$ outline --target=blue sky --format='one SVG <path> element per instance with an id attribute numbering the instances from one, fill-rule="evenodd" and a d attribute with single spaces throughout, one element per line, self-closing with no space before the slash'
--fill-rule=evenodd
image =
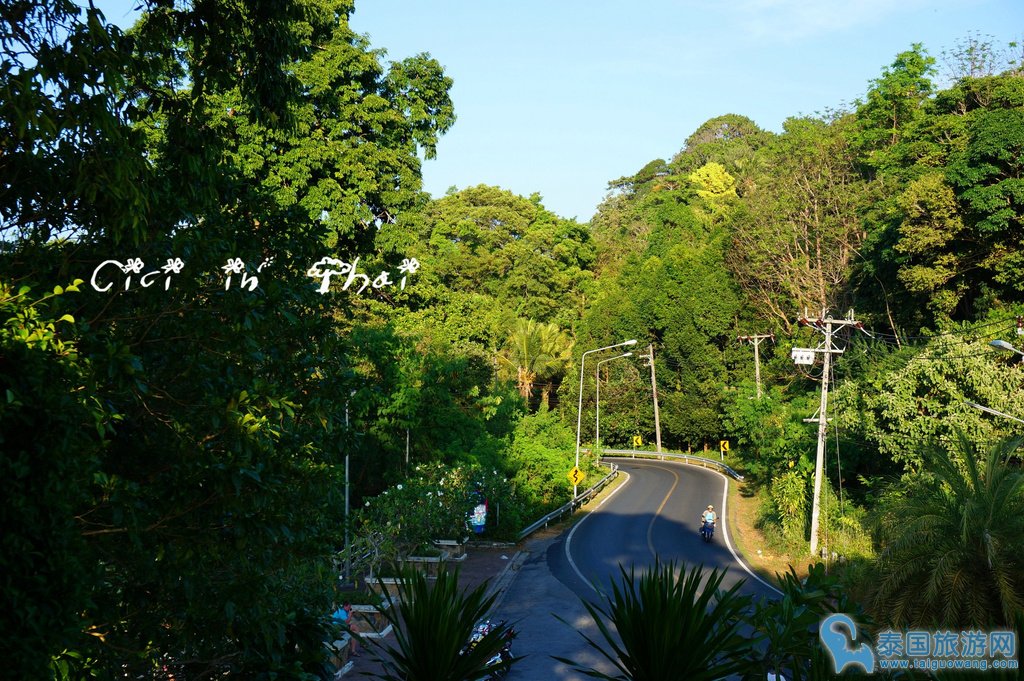
<path id="1" fill-rule="evenodd" d="M 785 118 L 840 107 L 864 95 L 870 80 L 912 43 L 922 42 L 943 68 L 941 53 L 974 33 L 1001 46 L 1024 37 L 1023 0 L 636 0 L 632 3 L 588 0 L 358 0 L 351 24 L 393 61 L 425 51 L 435 57 L 454 81 L 452 93 L 458 121 L 438 145 L 438 159 L 423 163 L 425 189 L 439 197 L 451 186 L 496 185 L 524 195 L 539 191 L 546 207 L 563 216 L 588 221 L 605 194 L 608 181 L 634 173 L 654 158 L 670 158 L 697 127 L 709 118 L 726 113 L 744 114 L 766 129 L 779 131 Z M 126 0 L 97 2 L 113 22 L 129 21 Z"/>

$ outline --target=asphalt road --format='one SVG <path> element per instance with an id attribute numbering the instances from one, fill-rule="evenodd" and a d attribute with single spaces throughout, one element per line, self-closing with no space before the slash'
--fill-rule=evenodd
<path id="1" fill-rule="evenodd" d="M 630 479 L 570 531 L 555 537 L 531 542 L 527 547 L 529 554 L 495 614 L 516 623 L 519 635 L 514 646 L 514 654 L 527 656 L 514 666 L 507 678 L 511 681 L 549 681 L 586 679 L 550 656 L 565 657 L 612 674 L 615 668 L 582 640 L 580 633 L 599 639 L 598 629 L 585 610 L 580 599 L 596 600 L 599 592 L 620 575 L 620 566 L 642 568 L 652 564 L 655 558 L 728 569 L 723 587 L 746 579 L 743 590 L 756 598 L 771 597 L 775 591 L 746 572 L 729 546 L 727 525 L 723 522 L 726 478 L 715 472 L 669 461 L 617 459 L 621 472 L 628 474 Z M 710 502 L 720 514 L 719 526 L 711 543 L 703 542 L 698 532 L 700 514 Z"/>

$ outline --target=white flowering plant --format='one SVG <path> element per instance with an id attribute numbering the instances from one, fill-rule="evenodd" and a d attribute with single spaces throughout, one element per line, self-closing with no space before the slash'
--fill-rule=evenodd
<path id="1" fill-rule="evenodd" d="M 392 558 L 417 554 L 432 547 L 432 540 L 453 538 L 460 540 L 469 534 L 468 517 L 475 506 L 486 500 L 489 504 L 509 497 L 510 484 L 497 470 L 465 465 L 448 466 L 438 463 L 417 465 L 412 476 L 368 500 L 362 512 L 361 535 L 381 537 L 383 543 L 393 548 L 395 554 Z"/>

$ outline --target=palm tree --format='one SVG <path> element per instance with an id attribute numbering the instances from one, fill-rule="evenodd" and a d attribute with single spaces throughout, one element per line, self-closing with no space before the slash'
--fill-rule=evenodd
<path id="1" fill-rule="evenodd" d="M 1024 471 L 1007 463 L 1022 441 L 1019 437 L 1006 440 L 991 448 L 980 465 L 976 448 L 959 433 L 961 456 L 956 458 L 936 447 L 927 459 L 930 468 L 911 483 L 905 494 L 893 500 L 883 511 L 880 524 L 883 549 L 877 562 L 878 575 L 872 601 L 875 617 L 894 626 L 969 626 L 1008 625 L 1024 610 Z"/>
<path id="2" fill-rule="evenodd" d="M 741 671 L 749 664 L 744 658 L 753 643 L 743 632 L 746 626 L 741 618 L 749 606 L 750 598 L 738 594 L 742 581 L 727 591 L 718 589 L 727 571 L 712 570 L 706 575 L 702 566 L 695 566 L 687 573 L 681 574 L 674 564 L 657 562 L 637 579 L 632 567 L 628 573 L 620 567 L 622 574 L 610 595 L 603 595 L 604 605 L 583 604 L 596 623 L 607 648 L 584 634 L 580 635 L 622 673 L 614 677 L 564 658 L 555 658 L 588 676 L 609 681 L 711 681 Z"/>
<path id="3" fill-rule="evenodd" d="M 550 390 L 550 382 L 565 372 L 570 362 L 573 341 L 554 324 L 538 323 L 532 320 L 519 319 L 507 337 L 503 351 L 498 356 L 502 362 L 504 375 L 515 380 L 519 391 L 528 404 L 532 397 L 534 384 L 538 381 L 544 381 L 546 386 L 543 390 L 541 402 L 546 404 Z"/>
<path id="4" fill-rule="evenodd" d="M 474 681 L 485 678 L 495 670 L 486 665 L 503 647 L 510 625 L 498 623 L 470 648 L 464 650 L 478 622 L 484 619 L 494 602 L 495 595 L 487 596 L 488 581 L 469 591 L 459 590 L 457 573 L 442 569 L 433 581 L 420 571 L 405 571 L 401 577 L 396 600 L 389 597 L 389 606 L 378 609 L 393 627 L 396 641 L 395 646 L 379 644 L 384 654 L 376 654 L 385 669 L 373 677 L 387 681 Z M 510 664 L 520 658 L 512 658 Z"/>

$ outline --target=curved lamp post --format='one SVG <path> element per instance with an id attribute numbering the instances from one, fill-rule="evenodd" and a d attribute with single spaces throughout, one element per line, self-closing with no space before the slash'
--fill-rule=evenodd
<path id="1" fill-rule="evenodd" d="M 965 404 L 981 411 L 1021 423 L 1024 423 L 1024 420 L 992 408 L 970 401 L 964 401 Z M 1018 354 L 1024 356 L 1023 352 L 1004 340 L 998 339 L 990 341 L 989 345 L 997 349 Z"/>
<path id="2" fill-rule="evenodd" d="M 599 352 L 620 347 L 636 345 L 637 341 L 635 338 L 624 342 L 591 350 L 585 351 L 581 356 L 580 379 L 578 407 L 577 432 L 575 456 L 575 465 L 578 469 L 579 460 L 580 438 L 582 410 L 582 399 L 585 359 L 588 354 Z M 577 485 L 574 485 L 573 494 L 574 500 L 577 495 Z"/>
<path id="3" fill-rule="evenodd" d="M 626 352 L 624 353 L 607 359 L 599 360 L 596 364 L 595 376 L 596 392 L 596 415 L 595 438 L 595 449 L 600 450 L 600 445 L 599 429 L 600 421 L 600 382 L 599 371 L 602 364 L 618 359 L 632 356 L 633 352 Z"/>
<path id="4" fill-rule="evenodd" d="M 997 339 L 990 342 L 989 345 L 995 348 L 1005 351 L 1015 353 L 1024 357 L 1024 352 L 1023 352 L 1004 340 Z"/>

